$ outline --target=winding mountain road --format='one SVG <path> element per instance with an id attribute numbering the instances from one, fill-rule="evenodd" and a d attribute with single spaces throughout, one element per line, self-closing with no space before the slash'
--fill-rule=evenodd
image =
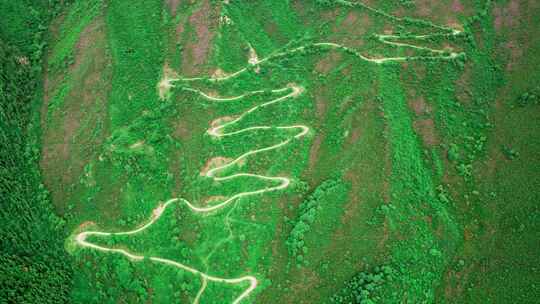
<path id="1" fill-rule="evenodd" d="M 151 261 L 172 266 L 187 271 L 201 278 L 202 283 L 193 303 L 198 304 L 209 282 L 232 284 L 244 284 L 248 282 L 249 286 L 231 303 L 237 304 L 250 295 L 257 286 L 258 282 L 255 276 L 248 275 L 235 278 L 221 278 L 175 261 L 154 256 L 146 256 L 134 254 L 123 249 L 106 247 L 88 241 L 88 237 L 106 237 L 118 235 L 134 235 L 147 229 L 160 218 L 165 210 L 174 203 L 186 204 L 192 212 L 205 215 L 234 203 L 239 198 L 262 194 L 267 192 L 280 190 L 288 187 L 291 182 L 289 178 L 281 176 L 269 176 L 250 173 L 245 172 L 222 176 L 219 173 L 249 157 L 260 153 L 273 151 L 288 144 L 292 141 L 306 136 L 311 129 L 304 125 L 270 126 L 266 125 L 254 126 L 227 132 L 226 129 L 232 127 L 246 117 L 251 114 L 273 104 L 291 100 L 299 96 L 304 92 L 304 88 L 297 84 L 290 84 L 283 88 L 272 90 L 271 94 L 285 94 L 281 96 L 252 107 L 241 114 L 235 119 L 221 123 L 207 130 L 207 134 L 217 139 L 228 136 L 268 129 L 287 130 L 296 130 L 297 132 L 285 140 L 273 145 L 258 149 L 251 150 L 224 164 L 209 170 L 203 175 L 216 181 L 226 181 L 241 177 L 248 177 L 274 183 L 277 185 L 260 189 L 238 193 L 216 204 L 208 206 L 199 206 L 181 198 L 173 198 L 160 205 L 154 210 L 150 219 L 147 223 L 134 230 L 123 232 L 84 231 L 75 235 L 74 240 L 78 246 L 106 252 L 121 254 L 134 261 L 140 261 L 146 258 Z M 276 52 L 265 58 L 259 60 L 254 57 L 250 59 L 247 66 L 233 73 L 221 77 L 166 78 L 161 81 L 161 86 L 167 88 L 173 88 L 177 82 L 193 82 L 201 80 L 208 80 L 214 82 L 226 81 L 250 70 L 250 66 L 261 66 L 266 62 L 279 57 L 303 51 L 309 47 L 338 49 L 350 53 L 362 60 L 376 64 L 383 64 L 389 62 L 400 62 L 412 59 L 409 57 L 371 58 L 345 46 L 331 42 L 317 42 L 280 52 Z M 458 57 L 461 53 L 447 51 L 419 46 L 402 42 L 394 42 L 401 37 L 394 35 L 375 35 L 381 43 L 399 47 L 411 48 L 432 53 L 432 57 L 426 56 L 421 58 L 435 58 L 441 60 L 450 60 Z M 189 91 L 213 102 L 232 102 L 241 100 L 257 94 L 263 94 L 263 90 L 253 91 L 242 95 L 230 97 L 214 97 L 194 88 L 183 88 L 183 90 Z M 446 27 L 438 26 L 437 28 L 446 32 L 450 36 L 460 35 L 460 31 Z M 419 35 L 406 37 L 410 39 L 427 39 L 431 35 Z M 229 211 L 225 221 L 231 237 L 232 233 L 229 221 Z"/>

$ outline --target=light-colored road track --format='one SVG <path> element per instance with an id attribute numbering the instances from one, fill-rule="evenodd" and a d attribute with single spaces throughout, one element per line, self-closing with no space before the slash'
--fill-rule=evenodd
<path id="1" fill-rule="evenodd" d="M 275 150 L 309 133 L 310 128 L 304 125 L 276 126 L 254 126 L 230 132 L 225 132 L 226 128 L 234 125 L 250 114 L 272 104 L 292 99 L 302 94 L 304 89 L 300 85 L 292 84 L 287 87 L 270 91 L 274 94 L 288 93 L 284 95 L 248 109 L 235 119 L 210 128 L 207 132 L 210 136 L 217 138 L 262 130 L 274 129 L 281 130 L 298 130 L 296 134 L 287 139 L 268 147 L 248 151 L 230 162 L 207 171 L 204 175 L 217 181 L 224 181 L 242 177 L 249 177 L 276 183 L 276 186 L 250 191 L 238 193 L 214 205 L 202 207 L 180 198 L 173 198 L 158 206 L 153 212 L 150 221 L 138 228 L 130 231 L 113 233 L 97 231 L 84 231 L 75 235 L 76 245 L 101 251 L 121 254 L 135 261 L 140 261 L 146 258 L 151 261 L 168 265 L 184 270 L 200 277 L 202 281 L 201 287 L 192 303 L 198 303 L 209 282 L 232 284 L 250 283 L 248 287 L 231 303 L 237 304 L 250 295 L 257 286 L 258 282 L 255 277 L 249 275 L 236 278 L 225 278 L 217 277 L 175 261 L 154 256 L 146 256 L 134 254 L 122 249 L 106 247 L 89 242 L 87 238 L 92 236 L 103 237 L 118 235 L 132 235 L 144 231 L 160 218 L 164 211 L 173 203 L 182 203 L 188 206 L 194 213 L 207 214 L 230 205 L 239 198 L 275 191 L 288 187 L 290 180 L 286 177 L 274 177 L 248 173 L 238 173 L 226 176 L 219 176 L 219 172 L 233 166 L 248 157 L 260 153 Z M 399 62 L 410 60 L 410 57 L 371 58 L 345 46 L 331 42 L 318 42 L 275 53 L 261 60 L 251 60 L 247 66 L 233 73 L 220 77 L 209 78 L 202 77 L 175 79 L 165 79 L 162 85 L 172 87 L 178 82 L 193 82 L 201 80 L 208 80 L 214 82 L 226 81 L 248 71 L 250 66 L 262 65 L 266 62 L 279 57 L 303 51 L 308 47 L 325 48 L 342 50 L 354 55 L 362 60 L 376 64 L 383 64 L 387 62 Z M 441 60 L 450 60 L 458 57 L 461 53 L 451 52 L 419 46 L 401 42 L 395 42 L 401 37 L 394 35 L 375 35 L 381 43 L 401 47 L 410 48 L 433 53 L 432 57 Z M 233 97 L 213 97 L 197 89 L 191 88 L 182 88 L 213 102 L 233 102 L 265 92 L 261 90 Z M 437 29 L 445 31 L 451 36 L 460 35 L 461 31 L 441 26 L 436 26 Z M 418 35 L 406 37 L 410 39 L 426 39 L 432 35 Z M 232 233 L 229 220 L 230 211 L 225 221 L 231 237 Z M 377 12 L 383 16 L 389 17 L 385 13 Z M 362 4 L 364 8 L 372 9 Z"/>
<path id="2" fill-rule="evenodd" d="M 246 132 L 266 129 L 299 130 L 295 135 L 277 144 L 259 149 L 251 150 L 239 156 L 230 162 L 206 171 L 205 176 L 216 181 L 225 181 L 240 177 L 249 177 L 271 182 L 278 182 L 278 185 L 257 190 L 238 193 L 215 205 L 200 207 L 184 199 L 174 198 L 169 200 L 155 209 L 149 222 L 138 228 L 130 231 L 113 233 L 97 231 L 84 231 L 75 236 L 76 243 L 80 246 L 107 252 L 119 253 L 135 261 L 139 261 L 146 258 L 154 262 L 165 264 L 179 268 L 201 277 L 202 281 L 201 287 L 193 303 L 198 303 L 207 285 L 208 281 L 221 283 L 236 284 L 249 282 L 249 287 L 233 301 L 233 304 L 238 303 L 252 292 L 257 287 L 257 279 L 253 276 L 245 276 L 231 279 L 216 277 L 181 263 L 171 260 L 153 256 L 144 256 L 131 253 L 123 249 L 104 247 L 90 242 L 86 239 L 93 236 L 104 237 L 119 235 L 131 235 L 139 233 L 150 227 L 153 223 L 159 219 L 168 206 L 176 202 L 185 203 L 193 212 L 204 214 L 223 208 L 240 198 L 283 189 L 289 185 L 290 181 L 288 177 L 274 177 L 248 173 L 238 173 L 222 177 L 217 175 L 222 171 L 236 164 L 249 156 L 277 149 L 287 144 L 294 139 L 305 136 L 309 130 L 308 126 L 297 125 L 277 127 L 259 126 L 250 127 L 230 132 L 224 132 L 225 128 L 233 126 L 249 114 L 267 106 L 299 96 L 304 91 L 301 87 L 293 85 L 284 88 L 270 91 L 275 94 L 288 92 L 287 94 L 253 107 L 244 112 L 234 120 L 222 123 L 206 131 L 211 136 L 217 138 L 241 134 Z M 248 94 L 229 98 L 213 97 L 194 89 L 186 89 L 198 94 L 206 99 L 217 102 L 228 102 L 241 100 L 245 96 L 263 93 L 265 91 L 253 91 Z M 227 213 L 227 229 L 232 233 Z"/>

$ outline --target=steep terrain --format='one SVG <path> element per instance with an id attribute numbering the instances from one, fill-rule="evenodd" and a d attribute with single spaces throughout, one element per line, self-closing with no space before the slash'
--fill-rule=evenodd
<path id="1" fill-rule="evenodd" d="M 529 0 L 483 0 L 403 1 L 319 0 L 309 1 L 169 0 L 123 1 L 2 1 L 0 26 L 2 127 L 1 180 L 3 222 L 1 267 L 9 277 L 0 280 L 3 302 L 43 303 L 535 303 L 540 293 L 538 265 L 539 212 L 540 112 L 540 42 L 536 28 L 540 21 L 540 4 Z"/>

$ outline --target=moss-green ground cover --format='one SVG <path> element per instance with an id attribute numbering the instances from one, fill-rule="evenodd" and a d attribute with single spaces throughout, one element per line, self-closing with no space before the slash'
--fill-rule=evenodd
<path id="1" fill-rule="evenodd" d="M 34 110 L 42 131 L 41 168 L 57 214 L 65 220 L 63 239 L 73 273 L 70 300 L 75 303 L 513 303 L 534 303 L 539 293 L 537 270 L 538 208 L 538 139 L 537 64 L 540 57 L 534 25 L 539 23 L 540 7 L 529 1 L 369 1 L 182 1 L 111 1 L 92 0 L 67 3 L 51 23 L 46 39 L 41 109 Z M 1 37 L 25 49 L 13 32 L 23 31 L 26 18 L 14 3 L 2 7 L 21 16 L 0 21 L 13 28 Z M 115 234 L 136 229 L 147 223 L 152 224 L 136 234 Z M 252 174 L 229 178 L 239 173 Z"/>

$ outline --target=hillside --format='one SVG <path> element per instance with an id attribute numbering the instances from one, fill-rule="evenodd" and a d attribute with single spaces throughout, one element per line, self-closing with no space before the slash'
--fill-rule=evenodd
<path id="1" fill-rule="evenodd" d="M 537 303 L 539 295 L 540 135 L 540 2 L 525 0 L 253 0 L 151 0 L 139 1 L 109 0 L 0 0 L 0 44 L 0 139 L 1 252 L 0 303 L 421 303 Z"/>

